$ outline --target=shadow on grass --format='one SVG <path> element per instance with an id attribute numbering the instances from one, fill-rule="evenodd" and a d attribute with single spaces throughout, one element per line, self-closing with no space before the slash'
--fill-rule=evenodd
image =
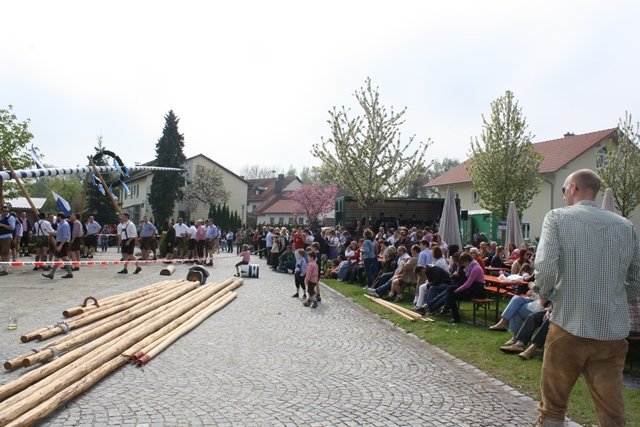
<path id="1" fill-rule="evenodd" d="M 484 325 L 484 315 L 477 319 L 478 325 L 471 325 L 472 313 L 471 303 L 462 302 L 460 311 L 464 323 L 453 325 L 448 323 L 449 317 L 436 317 L 435 323 L 413 322 L 404 319 L 372 301 L 364 297 L 364 291 L 359 285 L 352 285 L 329 279 L 322 279 L 323 283 L 371 311 L 392 322 L 405 330 L 463 360 L 536 400 L 540 399 L 539 383 L 542 360 L 542 351 L 539 351 L 533 359 L 526 361 L 517 356 L 503 353 L 498 348 L 512 336 L 507 332 L 491 332 Z M 574 388 L 570 399 L 568 416 L 573 420 L 584 425 L 597 424 L 593 403 L 585 383 L 581 376 Z M 625 388 L 624 393 L 627 425 L 640 425 L 640 391 Z M 490 324 L 493 319 L 493 312 L 487 317 Z M 410 304 L 406 302 L 400 304 L 410 309 Z M 502 307 L 507 306 L 501 302 Z"/>

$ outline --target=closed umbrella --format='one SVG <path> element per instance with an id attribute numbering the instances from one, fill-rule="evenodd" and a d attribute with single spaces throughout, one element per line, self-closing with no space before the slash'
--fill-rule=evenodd
<path id="1" fill-rule="evenodd" d="M 439 233 L 443 241 L 449 245 L 456 245 L 461 249 L 461 237 L 458 213 L 455 201 L 455 193 L 453 189 L 448 189 L 446 194 L 440 222 Z"/>
<path id="2" fill-rule="evenodd" d="M 507 246 L 512 242 L 517 248 L 525 241 L 522 234 L 522 230 L 515 203 L 516 202 L 511 201 L 509 205 L 507 220 L 507 228 L 505 245 Z"/>
<path id="3" fill-rule="evenodd" d="M 604 195 L 602 203 L 602 208 L 606 210 L 608 210 L 614 212 L 614 193 L 612 188 L 607 188 L 604 193 Z"/>

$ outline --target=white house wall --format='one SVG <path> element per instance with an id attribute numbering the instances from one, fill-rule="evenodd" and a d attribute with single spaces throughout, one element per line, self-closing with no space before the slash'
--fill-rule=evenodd
<path id="1" fill-rule="evenodd" d="M 149 174 L 137 179 L 128 181 L 127 186 L 131 187 L 137 184 L 138 188 L 137 194 L 123 199 L 123 210 L 132 212 L 139 208 L 139 218 L 132 217 L 132 220 L 139 221 L 145 214 L 153 219 L 152 209 L 148 199 L 153 174 Z M 247 189 L 248 184 L 243 180 L 223 169 L 220 169 L 223 175 L 223 180 L 225 188 L 230 194 L 227 204 L 231 212 L 236 211 L 241 218 L 243 223 L 246 223 Z M 193 174 L 198 164 L 208 168 L 218 167 L 204 156 L 200 155 L 187 160 L 185 167 L 189 177 L 193 180 Z M 190 213 L 190 218 L 185 218 L 185 222 L 190 219 L 196 220 L 200 218 L 206 219 L 209 212 L 209 206 L 199 205 L 197 209 Z M 177 203 L 171 217 L 175 220 L 180 210 L 185 210 L 181 203 Z"/>
<path id="2" fill-rule="evenodd" d="M 603 146 L 599 144 L 593 147 L 554 173 L 543 174 L 544 180 L 541 185 L 539 193 L 534 197 L 530 206 L 522 215 L 522 223 L 530 223 L 530 238 L 533 242 L 541 234 L 543 218 L 549 210 L 564 206 L 562 187 L 568 175 L 579 169 L 596 169 L 597 152 Z M 471 182 L 438 187 L 439 194 L 445 194 L 447 188 L 451 188 L 458 193 L 461 209 L 470 211 L 482 209 L 479 205 L 473 204 Z M 630 220 L 640 228 L 640 207 L 632 212 Z M 595 199 L 598 204 L 602 204 L 602 193 Z"/>

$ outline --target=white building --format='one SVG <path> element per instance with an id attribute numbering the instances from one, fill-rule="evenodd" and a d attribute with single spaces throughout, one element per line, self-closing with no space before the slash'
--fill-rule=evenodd
<path id="1" fill-rule="evenodd" d="M 207 168 L 215 168 L 222 172 L 225 190 L 229 193 L 229 198 L 226 203 L 231 213 L 236 212 L 245 224 L 247 217 L 247 193 L 248 183 L 242 178 L 231 171 L 203 154 L 199 154 L 187 159 L 184 166 L 185 172 L 185 180 L 187 184 L 192 181 L 197 166 L 201 165 Z M 142 171 L 132 175 L 126 182 L 131 192 L 130 196 L 125 196 L 122 202 L 123 211 L 128 212 L 135 223 L 145 216 L 153 217 L 152 209 L 148 197 L 154 173 L 164 173 L 151 171 Z M 174 220 L 181 216 L 187 221 L 191 220 L 204 219 L 208 217 L 210 207 L 203 204 L 198 205 L 196 209 L 191 211 L 183 202 L 177 202 L 172 215 Z"/>

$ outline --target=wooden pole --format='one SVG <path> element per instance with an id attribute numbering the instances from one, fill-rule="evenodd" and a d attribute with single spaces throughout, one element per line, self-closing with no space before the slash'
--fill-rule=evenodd
<path id="1" fill-rule="evenodd" d="M 132 355 L 132 359 L 138 360 L 148 353 L 153 349 L 164 341 L 166 337 L 161 334 L 160 330 L 151 336 L 154 337 L 154 341 L 136 353 Z M 234 281 L 233 283 L 223 289 L 208 300 L 210 302 L 215 302 L 218 298 L 222 298 L 224 296 L 229 292 L 233 291 L 242 284 L 242 281 Z"/>
<path id="2" fill-rule="evenodd" d="M 368 298 L 374 302 L 390 310 L 396 314 L 397 315 L 407 320 L 412 321 L 417 320 L 413 317 L 408 315 L 400 310 L 397 309 L 386 305 L 379 299 L 374 298 L 369 296 L 370 295 L 363 295 Z"/>
<path id="3" fill-rule="evenodd" d="M 67 403 L 80 394 L 90 388 L 99 381 L 113 371 L 127 363 L 128 359 L 119 354 L 98 366 L 83 377 L 64 388 L 51 397 L 35 406 L 12 421 L 8 425 L 13 427 L 18 426 L 32 425 L 38 422 L 61 406 Z M 121 353 L 123 354 L 133 354 L 146 345 L 154 338 L 148 336 Z M 179 327 L 179 322 L 187 317 L 183 315 L 161 329 L 167 329 L 171 327 Z M 205 307 L 210 304 L 206 299 L 199 307 L 204 305 Z"/>
<path id="4" fill-rule="evenodd" d="M 123 311 L 141 303 L 140 299 L 135 299 L 135 300 L 124 302 L 122 304 L 106 308 L 107 309 L 92 312 L 83 317 L 71 319 L 67 322 L 67 327 L 71 330 L 87 325 L 93 322 L 104 318 Z M 37 335 L 37 339 L 41 341 L 48 339 L 54 336 L 66 332 L 64 326 L 60 325 L 50 329 Z M 145 298 L 144 296 L 140 298 Z"/>
<path id="5" fill-rule="evenodd" d="M 64 337 L 56 341 L 56 343 L 49 344 L 40 351 L 24 358 L 21 363 L 23 367 L 28 367 L 38 363 L 43 362 L 52 358 L 57 354 L 66 352 L 90 341 L 145 314 L 154 309 L 167 304 L 174 300 L 178 297 L 185 294 L 194 289 L 192 285 L 185 283 L 185 286 L 171 293 L 156 296 L 148 300 L 146 297 L 135 306 L 127 310 L 119 312 L 115 315 L 105 319 L 92 326 L 92 328 L 73 335 Z"/>
<path id="6" fill-rule="evenodd" d="M 22 193 L 27 200 L 37 218 L 39 214 L 39 210 L 38 209 L 33 202 L 25 188 L 15 172 L 10 162 L 7 158 L 3 158 L 4 162 L 11 172 L 16 183 L 20 189 Z"/>
<path id="7" fill-rule="evenodd" d="M 99 178 L 108 196 L 115 208 L 118 215 L 122 214 L 120 207 L 115 199 L 114 200 L 113 194 L 107 185 L 104 179 L 97 168 L 91 156 L 87 156 L 87 157 L 95 175 Z"/>
<path id="8" fill-rule="evenodd" d="M 43 346 L 38 349 L 35 349 L 9 360 L 4 363 L 5 370 L 10 370 L 24 365 L 24 360 L 36 354 L 47 350 L 51 347 L 56 346 L 68 340 L 73 339 L 77 336 L 86 332 L 86 330 L 77 330 L 66 335 Z M 27 342 L 35 338 L 39 333 L 49 330 L 47 328 L 42 328 L 42 329 L 29 333 L 29 335 L 21 337 L 22 342 Z M 116 314 L 90 325 L 95 329 L 106 323 L 111 322 L 115 316 L 120 316 L 120 314 Z M 187 284 L 187 281 L 173 281 L 167 283 L 176 287 L 183 284 Z M 149 304 L 153 301 L 149 299 L 145 302 Z"/>
<path id="9" fill-rule="evenodd" d="M 166 306 L 161 306 L 125 325 L 114 329 L 105 335 L 80 347 L 79 347 L 44 365 L 28 372 L 15 380 L 0 386 L 0 406 L 5 404 L 11 398 L 19 396 L 19 392 L 44 379 L 52 379 L 52 375 L 61 375 L 70 366 L 74 365 L 77 361 L 84 358 L 95 350 L 97 355 L 103 351 L 114 338 L 120 337 L 141 325 L 150 323 L 156 318 L 168 315 L 180 307 L 168 310 Z M 203 290 L 214 294 L 233 282 L 229 279 L 219 284 L 203 286 L 196 286 L 196 289 L 188 294 L 182 296 L 172 302 L 172 306 L 188 301 Z M 0 415 L 3 413 L 1 406 Z M 4 424 L 0 419 L 0 425 Z"/>
<path id="10" fill-rule="evenodd" d="M 399 305 L 392 303 L 392 302 L 377 298 L 374 298 L 367 295 L 368 298 L 378 303 L 379 304 L 389 308 L 393 310 L 398 310 L 415 319 L 416 320 L 421 320 L 427 322 L 434 322 L 434 320 L 430 318 L 423 317 L 419 314 Z"/>
<path id="11" fill-rule="evenodd" d="M 128 332 L 122 334 L 121 327 L 109 332 L 109 340 L 103 343 L 85 356 L 58 370 L 37 385 L 37 392 L 27 389 L 0 402 L 0 425 L 4 425 L 14 420 L 26 412 L 50 398 L 62 390 L 71 385 L 109 361 L 121 354 L 152 333 L 164 327 L 179 327 L 179 319 L 188 320 L 182 316 L 200 305 L 206 305 L 208 298 L 230 284 L 229 280 L 214 286 L 200 286 L 194 292 L 198 298 L 193 298 L 182 304 L 172 304 L 172 309 L 168 310 L 164 306 L 156 310 L 163 310 L 151 320 Z M 15 387 L 14 383 L 27 375 L 3 386 Z M 113 332 L 117 338 L 113 339 Z M 57 409 L 52 406 L 51 411 Z"/>
<path id="12" fill-rule="evenodd" d="M 173 281 L 163 281 L 131 291 L 99 299 L 98 302 L 100 306 L 105 306 L 116 300 L 132 298 L 141 295 L 145 295 L 155 291 L 156 289 L 165 287 L 166 286 L 173 286 L 182 282 L 181 280 Z M 65 309 L 62 313 L 64 317 L 72 317 L 86 312 L 98 307 L 95 305 L 90 305 L 84 306 L 85 304 Z"/>
<path id="13" fill-rule="evenodd" d="M 214 313 L 222 309 L 237 297 L 237 293 L 232 291 L 225 294 L 220 300 L 206 308 L 189 320 L 165 336 L 160 343 L 144 355 L 136 360 L 136 363 L 141 366 L 147 363 L 153 358 L 182 336 L 193 329 Z"/>

